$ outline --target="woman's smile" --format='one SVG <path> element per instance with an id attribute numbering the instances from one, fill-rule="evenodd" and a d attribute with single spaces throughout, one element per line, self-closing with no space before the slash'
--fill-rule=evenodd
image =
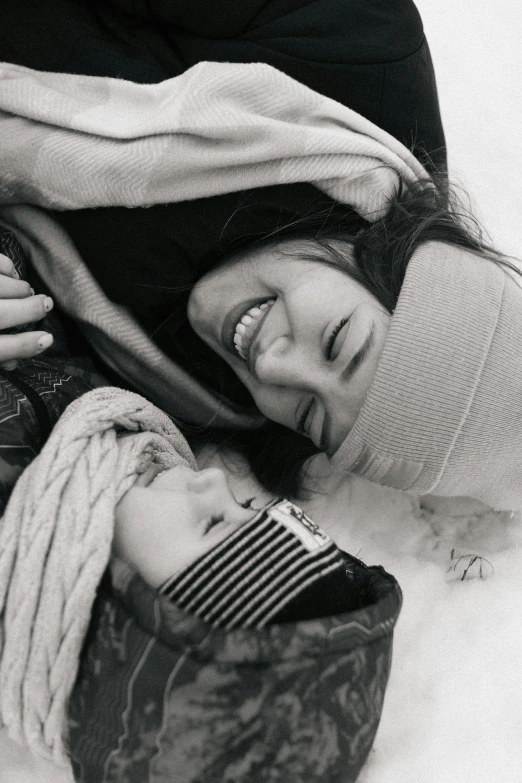
<path id="1" fill-rule="evenodd" d="M 278 245 L 253 249 L 244 252 L 209 273 L 196 284 L 189 299 L 188 314 L 192 327 L 232 368 L 251 393 L 260 411 L 267 417 L 309 437 L 317 447 L 334 452 L 353 426 L 368 391 L 386 335 L 390 316 L 373 296 L 346 271 L 321 259 L 321 246 L 310 240 L 282 242 Z M 342 243 L 348 268 L 351 262 L 351 246 L 346 243 Z"/>
<path id="2" fill-rule="evenodd" d="M 275 300 L 270 298 L 269 300 L 262 301 L 253 306 L 249 305 L 235 325 L 233 337 L 233 348 L 244 360 L 248 362 L 249 350 L 262 325 L 264 319 Z M 222 339 L 224 343 L 229 337 L 230 325 L 234 324 L 236 308 L 232 309 L 230 319 L 228 314 L 224 321 Z"/>

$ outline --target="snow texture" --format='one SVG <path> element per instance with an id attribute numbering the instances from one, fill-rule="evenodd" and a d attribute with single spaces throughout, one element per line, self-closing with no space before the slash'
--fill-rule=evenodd
<path id="1" fill-rule="evenodd" d="M 411 500 L 410 511 L 394 512 L 397 519 L 395 545 L 384 535 L 378 536 L 377 493 L 372 491 L 373 515 L 367 531 L 376 543 L 375 554 L 398 579 L 404 592 L 404 606 L 395 634 L 394 660 L 380 728 L 360 783 L 489 783 L 493 780 L 514 783 L 522 782 L 522 669 L 520 664 L 522 599 L 522 524 L 519 516 L 493 515 L 477 504 L 463 501 L 425 501 L 425 510 Z M 503 0 L 493 3 L 478 0 L 456 4 L 447 0 L 417 0 L 434 59 L 449 156 L 450 175 L 468 190 L 477 216 L 499 249 L 522 258 L 522 147 L 522 99 L 520 89 L 522 66 L 522 6 Z M 460 581 L 466 561 L 461 561 L 454 572 L 446 573 L 453 546 L 458 554 L 479 554 L 487 557 L 495 571 L 484 561 L 483 580 L 478 575 L 479 560 L 472 565 L 465 581 Z M 382 496 L 382 511 L 389 516 L 395 505 Z M 394 492 L 394 504 L 401 504 Z"/>

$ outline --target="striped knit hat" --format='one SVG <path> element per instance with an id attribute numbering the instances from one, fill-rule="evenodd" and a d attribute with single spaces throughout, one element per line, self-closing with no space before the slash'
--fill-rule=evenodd
<path id="1" fill-rule="evenodd" d="M 494 507 L 515 510 L 522 508 L 522 288 L 498 264 L 442 242 L 428 242 L 416 249 L 411 259 L 374 378 L 355 425 L 331 460 L 337 468 L 416 495 L 431 493 L 448 496 L 463 495 L 474 497 Z"/>
<path id="2" fill-rule="evenodd" d="M 344 556 L 328 536 L 299 508 L 287 500 L 273 501 L 211 550 L 171 578 L 158 589 L 160 593 L 167 596 L 183 609 L 199 616 L 212 625 L 229 629 L 239 627 L 262 627 L 269 623 L 283 622 L 344 613 L 355 608 L 356 592 L 351 597 Z"/>

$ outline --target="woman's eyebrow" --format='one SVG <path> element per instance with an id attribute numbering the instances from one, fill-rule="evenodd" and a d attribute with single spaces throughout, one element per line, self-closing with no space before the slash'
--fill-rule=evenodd
<path id="1" fill-rule="evenodd" d="M 365 360 L 374 342 L 375 332 L 375 325 L 373 321 L 370 330 L 361 348 L 357 351 L 341 374 L 341 382 L 347 382 L 355 373 Z M 319 446 L 320 450 L 330 455 L 333 450 L 331 445 L 333 441 L 332 432 L 332 418 L 329 410 L 325 412 Z"/>

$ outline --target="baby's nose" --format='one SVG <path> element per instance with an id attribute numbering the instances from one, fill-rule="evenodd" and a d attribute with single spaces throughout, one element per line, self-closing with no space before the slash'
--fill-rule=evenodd
<path id="1" fill-rule="evenodd" d="M 187 484 L 187 488 L 191 491 L 198 493 L 202 493 L 217 489 L 222 489 L 226 484 L 226 479 L 225 475 L 221 469 L 213 467 L 207 468 L 195 473 L 190 478 Z"/>

